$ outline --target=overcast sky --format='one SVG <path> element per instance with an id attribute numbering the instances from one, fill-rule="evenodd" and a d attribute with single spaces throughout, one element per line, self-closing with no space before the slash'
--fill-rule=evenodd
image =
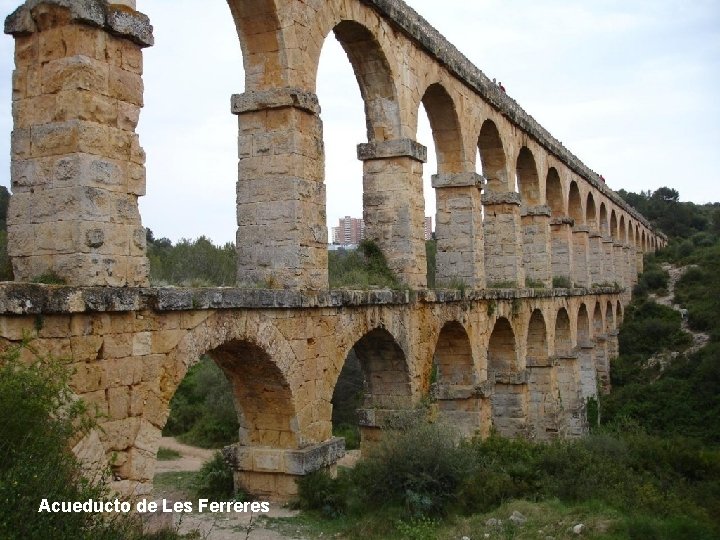
<path id="1" fill-rule="evenodd" d="M 682 199 L 698 202 L 720 201 L 720 2 L 716 0 L 442 0 L 408 0 L 409 4 L 435 26 L 489 77 L 502 81 L 509 94 L 590 167 L 605 176 L 611 188 L 637 191 L 669 186 L 679 190 Z M 217 242 L 233 241 L 236 227 L 235 204 L 237 118 L 229 114 L 230 95 L 245 90 L 241 52 L 227 4 L 222 0 L 138 0 L 138 9 L 148 14 L 155 28 L 156 45 L 145 52 L 145 105 L 138 130 L 147 155 L 147 195 L 140 200 L 143 222 L 159 237 L 192 238 L 205 234 Z M 321 58 L 318 85 L 325 135 L 329 225 L 343 215 L 362 216 L 362 168 L 356 157 L 355 145 L 366 140 L 363 104 L 349 63 L 338 43 L 329 36 Z M 0 184 L 9 185 L 10 83 L 13 41 L 6 35 L 0 42 L 0 138 Z M 417 140 L 429 147 L 430 161 L 425 168 L 426 215 L 434 215 L 434 197 L 428 181 L 436 166 L 428 122 L 423 114 Z M 20 2 L 16 0 L 0 0 L 3 14 L 9 14 Z"/>

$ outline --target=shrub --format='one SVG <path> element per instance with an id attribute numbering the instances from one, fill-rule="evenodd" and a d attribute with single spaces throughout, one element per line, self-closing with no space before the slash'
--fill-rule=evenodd
<path id="1" fill-rule="evenodd" d="M 459 489 L 470 469 L 471 462 L 469 453 L 455 443 L 457 436 L 448 426 L 419 422 L 403 430 L 393 432 L 392 436 L 385 437 L 368 457 L 360 462 L 353 471 L 353 480 L 365 505 L 370 507 L 382 504 L 396 504 L 404 507 L 413 515 L 429 515 L 446 513 L 457 500 Z"/>
<path id="2" fill-rule="evenodd" d="M 193 490 L 197 498 L 206 498 L 212 500 L 227 500 L 240 495 L 235 493 L 234 483 L 232 470 L 225 460 L 220 452 L 216 452 L 211 460 L 205 463 L 197 474 L 193 482 Z"/>
<path id="3" fill-rule="evenodd" d="M 330 287 L 334 288 L 353 287 L 363 289 L 373 287 L 396 288 L 400 286 L 398 281 L 388 266 L 386 258 L 377 244 L 368 240 L 363 240 L 356 250 L 342 250 L 329 252 L 329 259 L 328 264 Z"/>
<path id="4" fill-rule="evenodd" d="M 553 288 L 572 288 L 572 283 L 571 279 L 567 276 L 553 276 L 552 282 Z"/>
<path id="5" fill-rule="evenodd" d="M 49 358 L 38 358 L 28 365 L 19 361 L 20 349 L 14 348 L 4 353 L 0 359 L 0 471 L 0 538 L 56 539 L 61 538 L 94 539 L 141 538 L 140 530 L 124 515 L 99 516 L 87 513 L 64 513 L 38 512 L 40 500 L 46 498 L 50 501 L 71 501 L 104 500 L 108 495 L 101 477 L 92 481 L 83 476 L 82 470 L 70 448 L 70 443 L 93 425 L 86 417 L 82 402 L 74 399 L 68 386 L 69 372 L 64 364 Z"/>
<path id="6" fill-rule="evenodd" d="M 344 480 L 344 471 L 340 471 L 337 478 L 332 478 L 325 470 L 319 470 L 302 477 L 297 481 L 298 491 L 298 505 L 301 509 L 318 511 L 326 517 L 333 518 L 343 514 L 347 508 L 347 484 Z"/>

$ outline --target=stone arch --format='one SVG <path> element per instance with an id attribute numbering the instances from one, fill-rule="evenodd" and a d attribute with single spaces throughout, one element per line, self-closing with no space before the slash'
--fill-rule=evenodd
<path id="1" fill-rule="evenodd" d="M 595 352 L 595 366 L 597 379 L 599 388 L 604 392 L 609 391 L 610 387 L 609 369 L 608 354 L 607 337 L 603 322 L 602 307 L 600 302 L 596 302 L 592 319 L 592 326 L 594 338 Z"/>
<path id="2" fill-rule="evenodd" d="M 400 117 L 395 80 L 388 58 L 379 42 L 369 29 L 360 23 L 352 20 L 341 20 L 332 30 L 336 38 L 345 51 L 353 68 L 365 106 L 368 141 L 381 141 L 399 138 L 401 133 Z"/>
<path id="3" fill-rule="evenodd" d="M 494 427 L 500 435 L 507 437 L 516 437 L 525 433 L 527 420 L 527 385 L 523 379 L 519 377 L 517 352 L 514 332 L 508 319 L 501 317 L 496 321 L 490 339 L 488 349 L 488 373 L 494 383 L 494 391 L 491 398 L 492 422 Z"/>
<path id="4" fill-rule="evenodd" d="M 618 329 L 621 325 L 622 325 L 624 317 L 624 313 L 622 304 L 618 299 L 616 306 L 616 319 Z"/>
<path id="5" fill-rule="evenodd" d="M 590 191 L 587 196 L 586 209 L 586 222 L 589 227 L 593 230 L 598 230 L 598 220 L 595 202 L 593 195 Z"/>
<path id="6" fill-rule="evenodd" d="M 405 354 L 390 332 L 383 328 L 379 327 L 369 331 L 356 341 L 352 348 L 357 356 L 364 374 L 367 387 L 365 394 L 365 407 L 381 407 L 394 409 L 409 406 L 411 393 L 409 372 Z"/>
<path id="7" fill-rule="evenodd" d="M 434 83 L 427 88 L 421 101 L 427 113 L 430 123 L 437 157 L 438 173 L 459 173 L 466 170 L 466 162 L 460 123 L 458 118 L 456 105 L 452 97 L 440 83 Z"/>
<path id="8" fill-rule="evenodd" d="M 434 367 L 437 371 L 436 376 L 438 383 L 444 385 L 471 385 L 476 383 L 474 364 L 471 344 L 467 333 L 463 325 L 456 321 L 450 321 L 443 326 L 439 335 L 433 360 Z"/>
<path id="9" fill-rule="evenodd" d="M 597 396 L 597 374 L 594 359 L 594 345 L 591 339 L 591 329 L 588 309 L 584 303 L 579 306 L 577 321 L 577 347 L 579 359 L 580 381 L 580 388 L 581 396 L 583 400 Z"/>
<path id="10" fill-rule="evenodd" d="M 578 343 L 583 342 L 589 342 L 591 338 L 591 330 L 589 317 L 588 310 L 584 303 L 580 305 L 578 312 L 577 325 L 577 337 Z"/>
<path id="11" fill-rule="evenodd" d="M 549 347 L 545 317 L 540 309 L 535 309 L 532 313 L 528 324 L 526 356 L 528 387 L 528 414 L 532 437 L 541 440 L 546 440 L 557 436 L 559 429 L 559 423 L 558 412 L 559 408 L 556 370 L 549 358 Z"/>
<path id="12" fill-rule="evenodd" d="M 619 234 L 617 216 L 614 207 L 611 212 L 610 221 L 610 233 L 613 240 L 618 241 L 619 239 Z"/>
<path id="13" fill-rule="evenodd" d="M 528 326 L 527 343 L 527 364 L 538 362 L 543 363 L 548 358 L 549 352 L 546 325 L 544 317 L 541 310 L 535 309 L 532 313 Z"/>
<path id="14" fill-rule="evenodd" d="M 511 324 L 507 318 L 501 317 L 495 323 L 490 339 L 488 349 L 488 371 L 494 373 L 509 373 L 518 371 L 518 362 L 515 335 Z"/>
<path id="15" fill-rule="evenodd" d="M 487 413 L 483 413 L 483 400 L 479 398 L 474 390 L 478 380 L 475 367 L 470 339 L 464 326 L 459 321 L 450 321 L 443 326 L 439 335 L 433 359 L 434 381 L 432 385 L 432 395 L 437 405 L 441 419 L 456 428 L 461 435 L 470 437 L 487 427 L 486 417 Z"/>
<path id="16" fill-rule="evenodd" d="M 616 329 L 616 322 L 613 303 L 610 301 L 608 301 L 606 307 L 605 315 L 606 325 L 606 331 L 609 332 Z"/>
<path id="17" fill-rule="evenodd" d="M 567 310 L 564 308 L 560 308 L 557 313 L 555 324 L 555 334 L 554 351 L 556 356 L 570 356 L 572 352 L 573 347 L 570 320 Z"/>
<path id="18" fill-rule="evenodd" d="M 278 14 L 276 0 L 227 0 L 237 31 L 242 52 L 247 90 L 290 85 L 287 55 L 283 54 L 286 49 L 285 40 Z"/>
<path id="19" fill-rule="evenodd" d="M 278 367 L 272 360 L 266 351 L 255 343 L 245 340 L 231 340 L 207 353 L 220 367 L 231 382 L 240 424 L 239 441 L 241 445 L 266 446 L 276 448 L 293 448 L 298 447 L 297 424 L 294 400 L 289 384 Z"/>
<path id="20" fill-rule="evenodd" d="M 516 164 L 516 177 L 519 191 L 523 204 L 530 206 L 536 206 L 541 204 L 540 184 L 535 159 L 531 151 L 524 145 L 519 152 Z"/>
<path id="21" fill-rule="evenodd" d="M 623 214 L 620 214 L 620 217 L 618 229 L 618 235 L 619 241 L 623 244 L 627 244 L 627 230 L 626 226 L 625 217 Z"/>
<path id="22" fill-rule="evenodd" d="M 175 379 L 166 378 L 161 381 L 160 394 L 168 396 L 168 403 L 190 367 L 196 363 L 202 355 L 206 354 L 216 362 L 231 383 L 240 426 L 239 440 L 241 445 L 264 446 L 279 448 L 298 448 L 307 444 L 324 440 L 324 433 L 316 441 L 312 434 L 321 431 L 323 427 L 329 432 L 329 425 L 319 425 L 330 420 L 323 418 L 309 419 L 304 423 L 297 415 L 295 393 L 304 385 L 293 378 L 292 366 L 298 362 L 296 356 L 283 335 L 268 320 L 248 325 L 243 318 L 234 318 L 229 314 L 214 314 L 204 323 L 188 332 L 168 357 L 178 375 Z"/>
<path id="23" fill-rule="evenodd" d="M 566 215 L 565 206 L 564 202 L 565 198 L 561 181 L 557 169 L 551 167 L 548 172 L 546 180 L 546 200 L 551 209 L 552 217 L 561 217 Z"/>
<path id="24" fill-rule="evenodd" d="M 492 120 L 488 119 L 482 125 L 478 140 L 478 147 L 480 155 L 483 175 L 487 181 L 487 188 L 491 191 L 500 192 L 504 192 L 508 190 L 507 168 L 506 155 L 502 140 L 496 124 Z"/>
<path id="25" fill-rule="evenodd" d="M 584 224 L 584 215 L 580 193 L 577 182 L 573 181 L 570 184 L 568 200 L 568 209 L 570 217 L 574 219 L 576 226 Z"/>
<path id="26" fill-rule="evenodd" d="M 557 371 L 558 385 L 561 408 L 562 425 L 566 427 L 568 435 L 579 436 L 583 433 L 585 424 L 584 415 L 584 406 L 581 397 L 581 380 L 579 356 L 573 346 L 570 318 L 565 308 L 560 308 L 557 313 L 555 324 L 555 355 L 558 364 Z"/>
<path id="27" fill-rule="evenodd" d="M 606 333 L 604 329 L 601 303 L 596 301 L 595 307 L 593 313 L 593 321 L 592 319 L 593 327 L 593 334 L 595 338 Z"/>
<path id="28" fill-rule="evenodd" d="M 599 215 L 599 221 L 600 231 L 603 236 L 607 237 L 610 233 L 608 220 L 607 209 L 605 203 L 601 202 L 600 206 Z"/>

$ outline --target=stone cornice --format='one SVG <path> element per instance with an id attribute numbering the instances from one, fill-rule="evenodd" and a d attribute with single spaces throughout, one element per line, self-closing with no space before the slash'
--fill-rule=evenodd
<path id="1" fill-rule="evenodd" d="M 0 284 L 0 315 L 31 315 L 106 312 L 128 312 L 147 309 L 159 312 L 173 311 L 244 309 L 332 308 L 377 305 L 409 305 L 417 303 L 447 303 L 481 301 L 511 301 L 515 299 L 546 298 L 562 298 L 583 296 L 618 295 L 622 291 L 614 287 L 563 289 L 490 289 L 463 290 L 447 289 L 425 290 L 359 290 L 301 291 L 266 289 L 244 289 L 228 287 L 188 289 L 171 287 L 155 288 L 108 287 L 81 287 L 5 282 Z"/>
<path id="2" fill-rule="evenodd" d="M 41 5 L 56 6 L 69 9 L 72 21 L 104 29 L 112 34 L 129 39 L 142 47 L 148 47 L 154 44 L 153 28 L 147 16 L 124 5 L 108 4 L 107 0 L 28 0 L 5 19 L 4 32 L 15 36 L 31 34 L 38 30 L 32 12 Z"/>

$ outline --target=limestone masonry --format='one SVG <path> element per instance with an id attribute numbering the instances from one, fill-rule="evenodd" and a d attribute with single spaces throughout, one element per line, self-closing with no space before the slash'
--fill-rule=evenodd
<path id="1" fill-rule="evenodd" d="M 6 19 L 5 32 L 15 37 L 11 179 L 13 193 L 8 214 L 8 246 L 16 282 L 0 284 L 0 338 L 5 348 L 31 335 L 36 350 L 73 361 L 73 390 L 99 413 L 99 428 L 76 444 L 75 451 L 89 467 L 112 467 L 114 488 L 127 495 L 150 492 L 161 430 L 167 418 L 170 399 L 187 371 L 203 353 L 212 357 L 232 382 L 241 426 L 239 443 L 224 452 L 236 471 L 236 482 L 257 495 L 284 499 L 295 493 L 295 478 L 321 468 L 332 468 L 344 452 L 344 440 L 332 437 L 331 398 L 347 354 L 354 349 L 368 381 L 360 423 L 364 446 L 376 440 L 387 421 L 432 394 L 438 414 L 468 436 L 494 429 L 506 436 L 545 439 L 586 433 L 586 402 L 608 388 L 610 361 L 617 353 L 617 329 L 645 254 L 663 246 L 667 240 L 410 8 L 398 0 L 228 0 L 243 52 L 247 92 L 231 98 L 231 112 L 238 116 L 237 289 L 149 288 L 145 238 L 137 201 L 145 192 L 145 156 L 136 131 L 143 102 L 143 48 L 153 45 L 152 25 L 132 1 L 78 0 L 28 0 Z M 329 291 L 321 104 L 314 92 L 321 47 L 332 31 L 347 53 L 365 99 L 368 141 L 358 141 L 358 157 L 363 163 L 365 237 L 378 243 L 407 291 Z M 437 290 L 427 290 L 422 173 L 428 150 L 415 140 L 419 104 L 428 111 L 439 163 L 432 185 L 436 191 Z M 63 286 L 30 284 L 42 277 L 61 278 Z M 438 380 L 430 384 L 434 364 Z"/>

